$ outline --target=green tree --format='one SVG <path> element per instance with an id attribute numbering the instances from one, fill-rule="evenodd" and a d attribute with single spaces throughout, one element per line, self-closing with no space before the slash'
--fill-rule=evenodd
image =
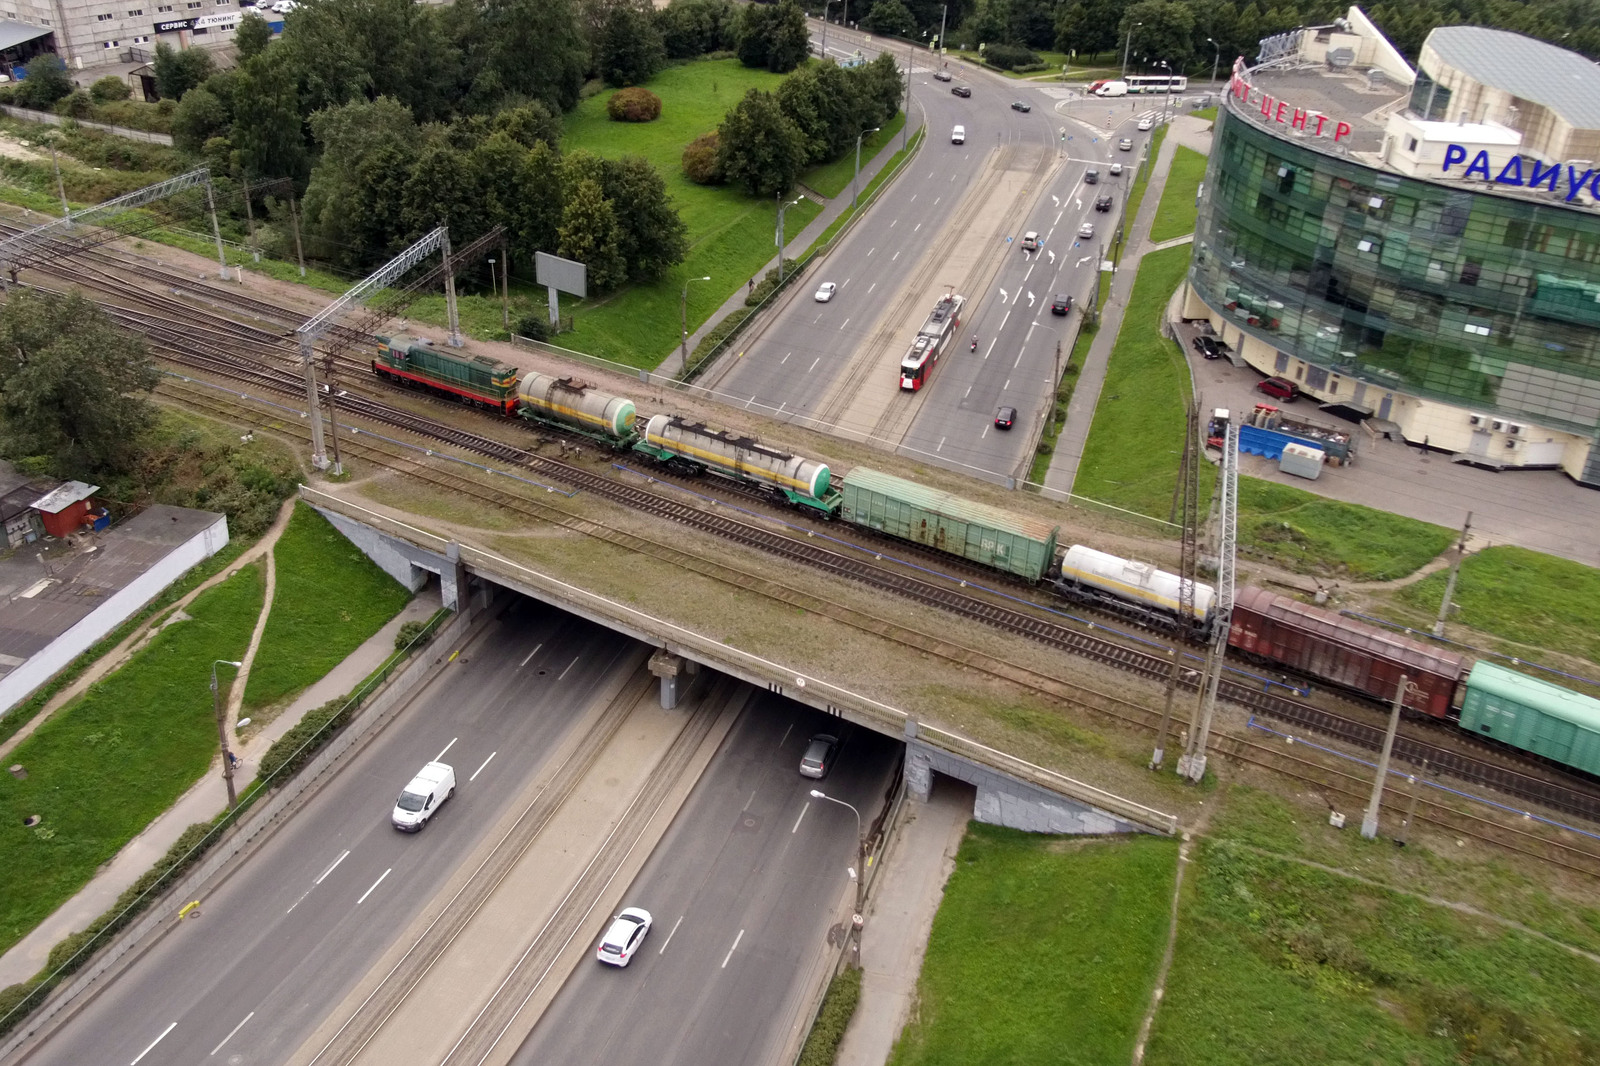
<path id="1" fill-rule="evenodd" d="M 767 61 L 767 69 L 775 73 L 787 73 L 806 61 L 810 51 L 810 32 L 803 11 L 795 0 L 782 0 L 774 10 L 774 17 L 769 27 Z"/>
<path id="2" fill-rule="evenodd" d="M 875 33 L 909 39 L 917 37 L 918 27 L 911 13 L 900 0 L 875 0 L 866 18 L 861 21 L 861 25 Z"/>
<path id="3" fill-rule="evenodd" d="M 534 100 L 515 107 L 510 107 L 496 113 L 492 120 L 492 130 L 505 132 L 524 147 L 532 148 L 537 144 L 543 144 L 554 150 L 559 150 L 562 131 L 562 121 L 560 115 L 552 112 L 543 102 Z"/>
<path id="4" fill-rule="evenodd" d="M 673 0 L 667 7 L 657 12 L 658 27 L 662 35 L 667 54 L 670 58 L 685 59 L 720 50 L 732 50 L 738 47 L 740 18 L 738 11 L 729 0 Z"/>
<path id="5" fill-rule="evenodd" d="M 1178 0 L 1140 0 L 1126 8 L 1120 26 L 1121 33 L 1126 35 L 1131 28 L 1138 27 L 1132 41 L 1130 70 L 1140 65 L 1135 60 L 1143 58 L 1147 67 L 1161 60 L 1168 63 L 1173 73 L 1179 73 L 1194 55 L 1195 18 L 1189 5 Z"/>
<path id="6" fill-rule="evenodd" d="M 247 61 L 265 52 L 271 40 L 272 32 L 265 18 L 254 12 L 247 12 L 240 19 L 236 30 L 235 43 L 241 61 Z"/>
<path id="7" fill-rule="evenodd" d="M 307 156 L 295 85 L 285 63 L 273 61 L 275 56 L 260 55 L 244 62 L 237 74 L 234 115 L 231 139 L 237 151 L 238 167 L 243 176 L 252 179 L 288 176 L 302 182 L 308 173 Z"/>
<path id="8" fill-rule="evenodd" d="M 160 42 L 157 46 L 153 67 L 158 95 L 162 98 L 180 101 L 186 93 L 202 84 L 215 73 L 215 65 L 210 53 L 203 49 L 191 48 L 180 51 Z"/>
<path id="9" fill-rule="evenodd" d="M 752 88 L 734 109 L 730 110 L 719 127 L 719 168 L 727 181 L 741 184 L 753 195 L 769 197 L 786 192 L 792 188 L 807 159 L 806 136 L 783 111 L 773 94 Z"/>
<path id="10" fill-rule="evenodd" d="M 659 72 L 665 62 L 665 47 L 648 0 L 634 0 L 613 5 L 605 18 L 596 46 L 596 66 L 601 77 L 609 84 L 616 87 L 641 85 Z"/>
<path id="11" fill-rule="evenodd" d="M 625 156 L 620 160 L 607 162 L 603 193 L 612 205 L 617 231 L 617 248 L 625 263 L 630 279 L 638 281 L 654 280 L 685 258 L 688 248 L 687 229 L 672 202 L 662 177 L 648 160 L 635 156 Z"/>
<path id="12" fill-rule="evenodd" d="M 182 151 L 197 155 L 201 154 L 207 141 L 214 137 L 227 135 L 232 125 L 232 116 L 227 105 L 207 87 L 202 86 L 188 92 L 179 103 L 172 116 L 172 134 L 174 146 Z"/>
<path id="13" fill-rule="evenodd" d="M 95 103 L 102 104 L 129 99 L 131 95 L 131 89 L 121 78 L 114 75 L 107 75 L 98 79 L 90 86 L 89 93 Z"/>
<path id="14" fill-rule="evenodd" d="M 74 84 L 61 59 L 53 54 L 43 54 L 30 61 L 24 68 L 25 77 L 17 88 L 16 101 L 21 106 L 45 111 L 74 90 Z"/>
<path id="15" fill-rule="evenodd" d="M 780 83 L 776 95 L 781 108 L 806 138 L 808 162 L 816 163 L 837 159 L 853 146 L 857 132 L 879 124 L 877 102 L 865 99 L 870 80 L 862 75 L 864 68 L 846 70 L 833 63 L 808 64 Z"/>
<path id="16" fill-rule="evenodd" d="M 311 117 L 312 132 L 322 152 L 311 174 L 304 198 L 305 229 L 319 241 L 318 252 L 351 268 L 364 266 L 372 256 L 385 253 L 401 231 L 400 188 L 409 176 L 416 155 L 419 132 L 409 110 L 393 99 L 381 97 L 373 101 L 360 101 L 318 112 Z"/>
<path id="17" fill-rule="evenodd" d="M 765 68 L 768 63 L 770 27 L 776 12 L 770 5 L 753 3 L 745 5 L 740 20 L 737 48 L 737 55 L 744 67 Z"/>
<path id="18" fill-rule="evenodd" d="M 442 140 L 437 140 L 422 149 L 401 191 L 401 217 L 408 240 L 413 240 L 440 225 L 449 226 L 452 242 L 459 246 L 479 237 L 490 228 L 473 156 Z"/>
<path id="19" fill-rule="evenodd" d="M 860 82 L 859 97 L 862 107 L 859 117 L 860 128 L 883 124 L 899 113 L 906 88 L 905 79 L 900 73 L 896 58 L 888 52 L 884 52 L 871 62 L 850 72 Z"/>
<path id="20" fill-rule="evenodd" d="M 54 470 L 65 476 L 94 477 L 125 472 L 133 466 L 142 436 L 154 422 L 155 408 L 139 394 L 151 392 L 159 378 L 143 341 L 116 328 L 100 309 L 79 294 L 53 295 L 31 290 L 14 291 L 0 307 L 0 446 L 11 456 L 49 456 Z"/>
<path id="21" fill-rule="evenodd" d="M 579 181 L 566 202 L 559 234 L 558 255 L 585 263 L 587 267 L 587 280 L 591 291 L 606 292 L 625 280 L 626 266 L 617 247 L 617 225 L 612 203 L 606 199 L 599 184 L 590 178 Z"/>
<path id="22" fill-rule="evenodd" d="M 572 0 L 460 0 L 456 28 L 467 54 L 474 106 L 489 111 L 494 103 L 513 95 L 540 100 L 560 113 L 575 107 L 589 63 L 589 50 Z"/>
<path id="23" fill-rule="evenodd" d="M 560 178 L 561 160 L 556 151 L 541 142 L 528 149 L 520 163 L 520 193 L 515 202 L 513 231 L 523 250 L 523 261 L 530 261 L 534 251 L 541 250 L 555 252 L 559 246 L 559 232 L 564 212 L 564 192 Z"/>

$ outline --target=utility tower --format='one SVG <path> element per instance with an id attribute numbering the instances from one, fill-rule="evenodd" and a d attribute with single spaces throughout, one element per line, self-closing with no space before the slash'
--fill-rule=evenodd
<path id="1" fill-rule="evenodd" d="M 1222 436 L 1222 460 L 1218 475 L 1217 500 L 1218 529 L 1217 546 L 1218 567 L 1212 634 L 1199 696 L 1191 723 L 1186 751 L 1178 763 L 1178 774 L 1196 783 L 1202 779 L 1206 764 L 1206 750 L 1231 623 L 1231 612 L 1234 601 L 1237 528 L 1237 428 L 1227 409 L 1218 409 L 1212 414 Z"/>

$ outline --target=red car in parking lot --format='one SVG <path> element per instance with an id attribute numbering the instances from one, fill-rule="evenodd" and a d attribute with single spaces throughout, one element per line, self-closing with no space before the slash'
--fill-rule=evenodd
<path id="1" fill-rule="evenodd" d="M 1257 389 L 1265 394 L 1286 402 L 1292 402 L 1299 397 L 1300 391 L 1295 383 L 1285 378 L 1279 377 L 1271 377 L 1258 383 Z"/>

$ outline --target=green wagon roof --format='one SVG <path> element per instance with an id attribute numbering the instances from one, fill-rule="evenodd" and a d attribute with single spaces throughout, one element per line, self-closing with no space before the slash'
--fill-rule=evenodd
<path id="1" fill-rule="evenodd" d="M 1052 543 L 1060 527 L 1044 520 L 1016 514 L 942 491 L 929 488 L 908 480 L 857 466 L 844 479 L 847 485 L 895 498 L 911 505 L 968 523 L 1008 532 L 1043 543 Z"/>
<path id="2" fill-rule="evenodd" d="M 1480 660 L 1471 670 L 1468 687 L 1512 700 L 1591 731 L 1600 732 L 1600 701 L 1567 688 Z"/>

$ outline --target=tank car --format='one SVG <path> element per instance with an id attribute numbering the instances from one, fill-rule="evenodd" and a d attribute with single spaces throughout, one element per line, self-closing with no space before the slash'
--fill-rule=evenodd
<path id="1" fill-rule="evenodd" d="M 637 438 L 635 405 L 631 400 L 603 392 L 593 385 L 573 377 L 558 378 L 545 373 L 529 373 L 522 377 L 518 393 L 521 402 L 516 410 L 519 416 L 530 421 L 552 424 L 587 436 L 620 449 L 630 446 Z"/>
<path id="2" fill-rule="evenodd" d="M 420 389 L 474 406 L 490 408 L 508 416 L 514 413 L 517 405 L 518 368 L 490 356 L 437 348 L 425 339 L 379 337 L 378 352 L 371 365 L 376 376 L 408 387 Z"/>
<path id="3" fill-rule="evenodd" d="M 1095 604 L 1151 624 L 1168 625 L 1180 620 L 1203 637 L 1209 629 L 1215 592 L 1211 585 L 1193 582 L 1193 604 L 1186 617 L 1181 598 L 1183 578 L 1145 563 L 1125 559 L 1076 544 L 1063 553 L 1054 586 L 1066 598 Z"/>
<path id="4" fill-rule="evenodd" d="M 830 468 L 825 464 L 794 455 L 751 438 L 671 415 L 659 414 L 648 419 L 642 437 L 634 446 L 635 451 L 681 473 L 696 475 L 709 471 L 738 481 L 762 485 L 782 501 L 832 517 L 839 505 L 838 493 L 832 489 Z"/>

